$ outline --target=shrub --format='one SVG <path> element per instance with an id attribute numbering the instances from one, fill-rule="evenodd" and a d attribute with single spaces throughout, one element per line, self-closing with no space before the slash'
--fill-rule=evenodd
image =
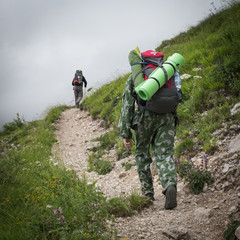
<path id="1" fill-rule="evenodd" d="M 103 159 L 102 153 L 100 152 L 96 152 L 98 153 L 93 153 L 89 155 L 87 160 L 89 165 L 89 167 L 88 171 L 94 171 L 101 175 L 104 175 L 110 172 L 113 168 L 112 162 L 108 160 Z"/>
<path id="2" fill-rule="evenodd" d="M 114 215 L 116 217 L 125 217 L 130 216 L 137 212 L 139 212 L 145 208 L 150 206 L 152 203 L 152 201 L 147 197 L 139 195 L 138 193 L 132 192 L 130 196 L 127 196 L 123 195 L 119 197 L 113 198 L 108 201 L 108 209 L 109 213 Z"/>
<path id="3" fill-rule="evenodd" d="M 17 113 L 17 117 L 15 119 L 14 118 L 12 122 L 4 124 L 3 127 L 3 134 L 8 134 L 18 129 L 19 128 L 23 127 L 25 123 L 25 121 L 23 117 L 21 118 L 19 114 L 20 113 Z"/>
<path id="4" fill-rule="evenodd" d="M 192 138 L 187 138 L 185 139 L 178 144 L 175 149 L 175 154 L 178 158 L 181 154 L 186 153 L 186 151 L 190 152 L 192 151 L 194 146 L 194 142 Z"/>
<path id="5" fill-rule="evenodd" d="M 116 145 L 116 140 L 119 136 L 119 129 L 115 128 L 107 132 L 99 137 L 96 138 L 91 141 L 94 142 L 99 142 L 98 146 L 93 147 L 92 146 L 91 151 L 96 152 L 98 151 L 109 150 L 114 147 L 115 143 Z"/>
<path id="6" fill-rule="evenodd" d="M 185 182 L 189 183 L 189 185 L 188 185 L 190 189 L 194 194 L 198 194 L 202 192 L 205 184 L 209 185 L 213 183 L 214 179 L 211 175 L 211 174 L 207 169 L 208 159 L 206 155 L 205 154 L 202 158 L 202 162 L 200 166 L 199 166 L 195 164 L 191 161 L 187 161 L 181 162 L 178 159 L 177 164 L 177 172 L 181 178 L 183 178 Z"/>
<path id="7" fill-rule="evenodd" d="M 227 230 L 224 231 L 224 240 L 236 240 L 235 234 L 235 230 L 240 226 L 240 221 L 232 221 L 228 226 Z"/>

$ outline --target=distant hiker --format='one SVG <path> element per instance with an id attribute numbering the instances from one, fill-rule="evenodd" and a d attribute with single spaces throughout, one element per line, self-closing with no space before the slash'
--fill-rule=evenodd
<path id="1" fill-rule="evenodd" d="M 150 74 L 157 66 L 161 66 L 163 62 L 163 53 L 150 50 L 141 53 L 141 58 L 139 54 L 140 63 L 139 65 L 142 71 L 133 73 L 133 67 L 132 69 L 132 73 L 127 80 L 122 99 L 122 104 L 119 125 L 120 129 L 120 133 L 123 138 L 126 149 L 130 150 L 132 145 L 132 133 L 131 129 L 133 129 L 135 134 L 135 157 L 138 175 L 141 185 L 142 194 L 148 197 L 153 201 L 154 199 L 154 192 L 152 176 L 150 168 L 152 161 L 150 150 L 151 147 L 154 158 L 160 182 L 161 182 L 163 193 L 166 197 L 165 202 L 165 209 L 174 209 L 177 205 L 177 176 L 173 157 L 174 151 L 174 140 L 176 127 L 178 120 L 176 111 L 180 98 L 174 80 L 175 76 L 178 76 L 178 82 L 179 80 L 179 74 L 177 71 L 168 81 L 165 85 L 156 92 L 152 98 L 147 101 L 144 101 L 137 96 L 134 85 L 134 81 L 138 75 L 142 74 L 143 81 L 147 80 L 147 79 Z M 132 63 L 129 59 L 131 66 L 136 66 L 137 62 Z"/>
<path id="2" fill-rule="evenodd" d="M 87 82 L 85 78 L 82 73 L 82 70 L 76 70 L 76 72 L 73 79 L 72 84 L 75 87 L 73 87 L 75 98 L 75 104 L 76 108 L 79 108 L 80 101 L 82 100 L 83 96 L 83 82 L 84 84 L 85 89 L 87 86 Z"/>

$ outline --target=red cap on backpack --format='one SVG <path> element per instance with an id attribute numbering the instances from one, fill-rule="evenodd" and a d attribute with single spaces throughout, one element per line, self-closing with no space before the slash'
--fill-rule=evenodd
<path id="1" fill-rule="evenodd" d="M 164 57 L 164 54 L 161 52 L 157 52 L 152 50 L 148 50 L 140 53 L 145 57 L 149 58 L 150 57 Z"/>

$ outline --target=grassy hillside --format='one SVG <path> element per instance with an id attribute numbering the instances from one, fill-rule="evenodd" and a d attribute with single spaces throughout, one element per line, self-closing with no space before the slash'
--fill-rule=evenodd
<path id="1" fill-rule="evenodd" d="M 13 121 L 4 125 L 4 129 L 0 134 L 0 239 L 15 239 L 22 240 L 43 239 L 94 239 L 100 239 L 104 240 L 111 239 L 118 239 L 114 230 L 108 223 L 114 220 L 114 216 L 129 216 L 151 204 L 148 199 L 134 193 L 124 198 L 115 198 L 108 201 L 106 199 L 95 182 L 89 182 L 83 174 L 80 179 L 74 171 L 70 171 L 65 168 L 59 155 L 58 144 L 55 138 L 55 130 L 54 123 L 59 117 L 62 111 L 66 110 L 68 106 L 58 106 L 49 110 L 43 120 L 28 122 L 18 116 Z M 54 145 L 56 149 L 54 155 L 52 151 Z"/>
<path id="2" fill-rule="evenodd" d="M 179 156 L 184 153 L 189 154 L 197 150 L 202 150 L 210 153 L 216 150 L 216 140 L 211 133 L 221 126 L 222 123 L 227 121 L 231 118 L 230 113 L 230 109 L 234 104 L 240 100 L 240 88 L 239 79 L 240 75 L 239 71 L 240 67 L 240 3 L 235 3 L 228 8 L 211 15 L 199 24 L 171 39 L 163 41 L 156 51 L 160 51 L 164 53 L 166 59 L 174 53 L 177 52 L 184 56 L 185 62 L 180 71 L 181 77 L 185 74 L 192 75 L 187 79 L 182 79 L 183 102 L 179 105 L 178 112 L 180 119 L 180 126 L 178 127 L 177 134 L 178 143 L 175 154 Z M 121 105 L 121 97 L 123 92 L 124 86 L 129 74 L 126 74 L 108 84 L 101 87 L 83 102 L 82 107 L 89 110 L 95 117 L 99 117 L 104 119 L 113 126 L 117 127 Z M 239 116 L 236 116 L 232 121 L 239 121 Z M 141 49 L 143 51 L 148 49 Z"/>
<path id="3" fill-rule="evenodd" d="M 4 130 L 0 136 L 1 141 L 0 168 L 0 187 L 1 191 L 0 198 L 0 239 L 71 239 L 87 239 L 93 236 L 100 238 L 103 234 L 107 233 L 105 222 L 107 218 L 106 203 L 105 199 L 97 189 L 94 183 L 88 184 L 84 179 L 80 181 L 74 172 L 68 171 L 53 157 L 51 153 L 53 144 L 55 143 L 54 128 L 53 124 L 59 117 L 61 112 L 67 108 L 66 106 L 62 106 L 51 109 L 43 120 L 28 123 L 18 117 L 12 122 L 4 126 Z M 92 204 L 98 204 L 98 214 Z M 101 216 L 101 220 L 97 217 Z"/>

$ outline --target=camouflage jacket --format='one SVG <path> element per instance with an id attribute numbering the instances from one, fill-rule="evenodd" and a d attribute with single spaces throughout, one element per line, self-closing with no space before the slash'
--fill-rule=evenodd
<path id="1" fill-rule="evenodd" d="M 134 84 L 132 79 L 132 75 L 131 74 L 127 80 L 122 98 L 122 103 L 120 117 L 119 124 L 120 132 L 121 136 L 125 139 L 129 139 L 132 138 L 132 134 L 131 129 L 132 128 L 136 118 L 135 103 L 135 99 L 133 95 L 134 89 Z"/>
<path id="2" fill-rule="evenodd" d="M 132 78 L 131 74 L 127 80 L 122 98 L 122 103 L 120 116 L 119 123 L 120 132 L 121 136 L 125 139 L 131 139 L 132 137 L 132 133 L 131 129 L 134 129 L 140 120 L 143 114 L 143 111 L 146 117 L 152 115 L 153 113 L 147 110 L 142 109 L 138 108 L 138 105 L 136 104 L 136 100 L 134 96 L 134 83 Z M 177 112 L 174 113 L 176 121 L 175 125 L 179 124 L 178 119 Z"/>

